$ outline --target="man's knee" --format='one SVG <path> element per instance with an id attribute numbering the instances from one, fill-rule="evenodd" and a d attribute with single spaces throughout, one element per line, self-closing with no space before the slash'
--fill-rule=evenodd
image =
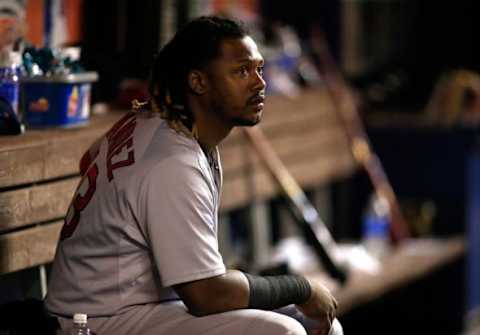
<path id="1" fill-rule="evenodd" d="M 330 335 L 343 335 L 343 328 L 338 319 L 334 319 L 334 320 L 330 329 L 329 334 Z"/>
<path id="2" fill-rule="evenodd" d="M 262 330 L 258 329 L 257 328 L 258 334 L 273 335 L 281 334 L 282 335 L 307 335 L 305 328 L 295 319 L 285 315 L 279 314 L 274 312 L 270 312 L 262 318 Z"/>

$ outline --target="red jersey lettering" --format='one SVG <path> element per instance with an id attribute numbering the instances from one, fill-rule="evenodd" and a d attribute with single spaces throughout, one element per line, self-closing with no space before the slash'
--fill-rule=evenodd
<path id="1" fill-rule="evenodd" d="M 62 229 L 60 237 L 62 240 L 71 236 L 79 223 L 82 212 L 91 200 L 96 190 L 97 179 L 99 172 L 98 165 L 94 162 L 99 153 L 100 146 L 100 142 L 96 142 L 85 154 L 80 161 L 80 170 L 83 177 L 77 190 L 77 193 L 70 206 Z M 113 126 L 105 135 L 108 143 L 106 162 L 107 176 L 109 182 L 114 179 L 113 170 L 130 165 L 134 163 L 135 159 L 133 147 L 133 133 L 136 126 L 136 119 L 134 113 L 128 113 Z M 113 161 L 121 154 L 123 150 L 126 150 L 126 158 L 118 161 Z M 79 193 L 86 189 L 83 194 Z"/>
<path id="2" fill-rule="evenodd" d="M 114 178 L 113 171 L 118 168 L 132 165 L 135 161 L 134 151 L 132 147 L 133 145 L 133 134 L 136 124 L 135 114 L 131 113 L 130 115 L 128 114 L 117 123 L 107 135 L 108 143 L 107 157 L 106 161 L 107 167 L 107 176 L 110 183 Z M 127 149 L 127 157 L 123 160 L 114 162 L 114 158 L 121 153 L 123 149 Z"/>
<path id="3" fill-rule="evenodd" d="M 131 112 L 130 112 L 125 115 L 118 121 L 117 121 L 111 129 L 107 132 L 106 137 L 110 143 L 112 137 L 116 134 L 119 129 L 130 119 L 135 117 L 135 113 Z"/>
<path id="4" fill-rule="evenodd" d="M 84 178 L 82 180 L 78 188 L 77 193 L 69 209 L 63 226 L 61 232 L 60 237 L 62 240 L 71 236 L 78 225 L 81 213 L 86 207 L 90 201 L 94 194 L 96 189 L 96 182 L 98 175 L 98 168 L 95 163 L 88 171 Z M 82 188 L 87 187 L 87 189 L 83 195 L 79 193 Z"/>
<path id="5" fill-rule="evenodd" d="M 132 135 L 136 125 L 136 121 L 137 120 L 133 119 L 127 123 L 112 136 L 110 140 L 109 140 L 107 157 L 111 157 L 112 156 L 112 152 L 116 151 L 117 148 L 122 146 L 126 141 L 131 138 Z"/>
<path id="6" fill-rule="evenodd" d="M 112 159 L 120 153 L 124 148 L 128 149 L 132 147 L 133 143 L 133 139 L 129 138 L 118 147 L 107 159 L 107 175 L 109 182 L 114 178 L 113 174 L 113 170 L 123 167 L 131 165 L 135 163 L 134 152 L 133 148 L 127 152 L 127 158 L 123 160 L 112 163 Z"/>
<path id="7" fill-rule="evenodd" d="M 94 160 L 95 160 L 99 153 L 101 142 L 100 140 L 97 140 L 85 153 L 82 157 L 79 164 L 80 172 L 80 176 L 84 176 L 90 166 Z"/>

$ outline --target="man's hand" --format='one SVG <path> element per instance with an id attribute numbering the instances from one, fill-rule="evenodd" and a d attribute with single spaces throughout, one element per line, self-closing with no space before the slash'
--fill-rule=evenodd
<path id="1" fill-rule="evenodd" d="M 321 333 L 327 334 L 336 315 L 337 301 L 326 287 L 318 281 L 307 278 L 309 281 L 311 288 L 311 297 L 304 303 L 297 305 L 298 309 L 309 318 L 319 321 L 322 325 L 322 329 Z"/>

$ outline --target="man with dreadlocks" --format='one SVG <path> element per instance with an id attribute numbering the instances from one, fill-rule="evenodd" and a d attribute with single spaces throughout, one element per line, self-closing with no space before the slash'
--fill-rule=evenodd
<path id="1" fill-rule="evenodd" d="M 230 334 L 313 334 L 342 333 L 341 325 L 335 320 L 336 300 L 322 284 L 310 279 L 295 275 L 262 277 L 226 269 L 218 249 L 217 234 L 218 205 L 222 179 L 217 145 L 236 126 L 253 126 L 260 121 L 264 105 L 265 82 L 262 77 L 263 60 L 254 41 L 240 23 L 217 17 L 201 17 L 188 24 L 161 50 L 154 63 L 150 83 L 151 100 L 145 104 L 137 104 L 136 110 L 124 116 L 82 158 L 80 170 L 83 176 L 66 216 L 51 273 L 46 305 L 50 313 L 58 317 L 63 329 L 68 329 L 72 315 L 79 312 L 88 314 L 90 327 L 100 335 L 143 334 Z"/>

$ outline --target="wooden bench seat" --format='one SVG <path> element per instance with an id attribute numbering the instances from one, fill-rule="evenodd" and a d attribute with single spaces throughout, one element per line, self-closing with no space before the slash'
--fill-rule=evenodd
<path id="1" fill-rule="evenodd" d="M 8 273 L 51 262 L 54 256 L 56 244 L 66 210 L 79 179 L 78 162 L 81 156 L 94 140 L 107 129 L 118 118 L 119 114 L 94 118 L 88 127 L 71 129 L 28 130 L 26 134 L 19 136 L 5 136 L 0 138 L 0 274 Z"/>
<path id="2" fill-rule="evenodd" d="M 67 129 L 29 130 L 22 136 L 0 136 L 0 275 L 51 262 L 54 255 L 56 243 L 65 213 L 79 179 L 78 172 L 78 160 L 96 138 L 100 136 L 118 119 L 122 116 L 124 112 L 113 112 L 93 117 L 86 127 Z M 327 183 L 334 179 L 349 176 L 356 167 L 349 150 L 345 135 L 324 91 L 318 89 L 305 91 L 297 98 L 274 96 L 268 97 L 261 127 L 285 164 L 302 187 L 308 188 Z M 224 171 L 224 185 L 221 206 L 223 212 L 246 205 L 254 199 L 261 200 L 277 195 L 279 190 L 239 130 L 235 128 L 232 133 L 220 146 Z"/>

